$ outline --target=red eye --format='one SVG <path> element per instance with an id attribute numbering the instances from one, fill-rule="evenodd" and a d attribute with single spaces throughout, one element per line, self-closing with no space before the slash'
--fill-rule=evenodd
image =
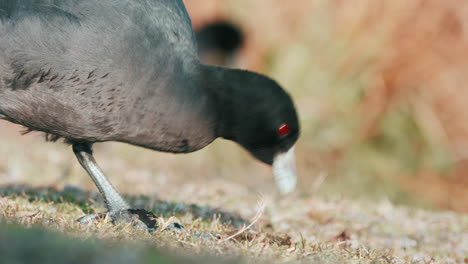
<path id="1" fill-rule="evenodd" d="M 287 134 L 290 130 L 290 126 L 287 124 L 282 124 L 277 130 L 278 135 L 283 136 Z"/>

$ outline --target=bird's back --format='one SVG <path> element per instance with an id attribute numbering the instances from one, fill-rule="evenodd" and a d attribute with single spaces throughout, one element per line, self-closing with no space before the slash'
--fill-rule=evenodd
<path id="1" fill-rule="evenodd" d="M 158 136 L 152 144 L 163 150 L 174 151 L 189 151 L 187 144 L 183 142 L 178 145 L 180 149 L 166 149 L 176 145 L 171 141 L 180 139 L 181 135 L 171 134 L 170 131 L 181 131 L 182 125 L 199 113 L 196 108 L 191 109 L 192 99 L 200 96 L 196 87 L 178 85 L 177 82 L 190 81 L 185 79 L 183 72 L 190 72 L 197 59 L 196 46 L 190 20 L 181 0 L 141 0 L 137 1 L 123 0 L 4 0 L 0 2 L 0 116 L 30 128 L 73 140 L 94 141 L 105 141 L 109 140 L 130 141 L 139 137 L 138 131 L 151 130 Z M 129 142 L 143 145 L 147 142 Z M 147 127 L 137 127 L 146 123 Z M 174 73 L 181 74 L 177 79 Z"/>

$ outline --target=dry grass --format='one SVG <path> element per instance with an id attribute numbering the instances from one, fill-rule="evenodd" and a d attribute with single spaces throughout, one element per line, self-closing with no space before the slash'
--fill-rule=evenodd
<path id="1" fill-rule="evenodd" d="M 178 255 L 191 257 L 209 255 L 220 261 L 234 257 L 234 262 L 297 263 L 462 263 L 467 256 L 468 248 L 468 217 L 451 212 L 435 212 L 397 206 L 385 199 L 376 202 L 352 201 L 338 197 L 297 194 L 289 197 L 276 197 L 272 179 L 246 177 L 234 178 L 236 170 L 216 173 L 217 169 L 227 166 L 228 161 L 214 165 L 208 160 L 219 151 L 215 148 L 191 155 L 176 156 L 156 153 L 127 145 L 110 143 L 97 146 L 96 154 L 103 168 L 108 172 L 118 189 L 129 195 L 129 200 L 138 206 L 153 210 L 156 214 L 164 216 L 163 222 L 172 221 L 170 217 L 175 216 L 186 228 L 186 232 L 177 233 L 160 230 L 154 233 L 146 233 L 125 224 L 115 226 L 105 221 L 89 225 L 78 224 L 74 220 L 86 213 L 103 211 L 102 202 L 91 181 L 75 160 L 68 146 L 41 142 L 38 135 L 21 136 L 15 133 L 16 128 L 2 122 L 2 135 L 0 164 L 6 164 L 1 179 L 4 186 L 0 191 L 0 215 L 3 222 L 20 224 L 28 228 L 38 226 L 51 231 L 56 231 L 78 240 L 76 246 L 81 248 L 81 241 L 100 241 L 119 252 L 118 248 L 123 247 L 130 251 L 142 252 L 138 245 L 144 245 L 143 252 L 174 252 Z M 265 209 L 263 214 L 258 214 L 258 192 L 252 191 L 254 187 L 264 191 Z M 181 177 L 186 169 L 200 173 L 200 178 Z M 248 229 L 242 229 L 243 219 L 250 220 L 255 219 L 255 225 Z M 20 183 L 36 186 L 56 186 L 46 188 L 18 187 Z M 174 173 L 168 176 L 157 174 L 163 172 L 166 165 Z M 253 166 L 250 173 L 262 172 L 265 168 Z M 67 185 L 71 183 L 81 188 L 94 190 L 90 193 Z M 197 159 L 204 160 L 209 170 L 202 164 L 193 161 Z M 233 146 L 229 151 L 236 151 L 237 146 Z M 205 176 L 198 171 L 205 169 Z M 36 248 L 44 248 L 39 243 Z"/>
<path id="2" fill-rule="evenodd" d="M 265 213 L 252 230 L 238 229 L 231 225 L 220 222 L 215 214 L 211 220 L 203 220 L 189 213 L 178 214 L 176 219 L 186 227 L 186 231 L 182 232 L 162 231 L 163 227 L 154 233 L 147 233 L 133 228 L 128 224 L 113 225 L 104 220 L 87 226 L 73 221 L 84 213 L 78 205 L 68 202 L 47 202 L 42 199 L 31 199 L 27 196 L 19 195 L 0 198 L 0 214 L 4 222 L 17 223 L 27 227 L 36 226 L 59 232 L 83 241 L 105 240 L 107 244 L 132 248 L 131 243 L 143 244 L 148 247 L 162 249 L 193 257 L 207 255 L 215 256 L 222 259 L 242 257 L 247 264 L 259 261 L 282 263 L 452 263 L 462 263 L 467 256 L 468 248 L 468 235 L 466 231 L 468 227 L 468 217 L 448 212 L 440 213 L 397 207 L 386 201 L 375 203 L 362 203 L 346 201 L 329 201 L 319 198 L 290 198 L 274 203 L 270 201 Z M 93 204 L 92 208 L 101 211 L 102 207 Z M 166 219 L 159 223 L 161 227 L 170 220 Z M 193 193 L 193 197 L 199 197 L 200 193 Z"/>

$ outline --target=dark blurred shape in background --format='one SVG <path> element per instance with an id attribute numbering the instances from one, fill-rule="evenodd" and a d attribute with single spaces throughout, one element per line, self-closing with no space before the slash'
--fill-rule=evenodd
<path id="1" fill-rule="evenodd" d="M 206 25 L 196 31 L 196 35 L 198 46 L 199 55 L 204 63 L 211 64 L 231 66 L 235 66 L 236 57 L 244 41 L 244 37 L 240 28 L 234 24 L 227 21 L 220 20 Z"/>

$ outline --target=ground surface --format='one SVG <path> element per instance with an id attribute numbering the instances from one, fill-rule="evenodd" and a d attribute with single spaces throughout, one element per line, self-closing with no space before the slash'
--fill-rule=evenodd
<path id="1" fill-rule="evenodd" d="M 7 256 L 14 258 L 27 251 L 27 256 L 60 259 L 67 263 L 71 258 L 81 262 L 84 255 L 96 260 L 108 261 L 129 259 L 146 264 L 157 259 L 163 261 L 203 263 L 213 261 L 283 263 L 463 263 L 468 261 L 468 216 L 446 211 L 433 211 L 395 205 L 385 198 L 370 200 L 351 200 L 335 195 L 316 195 L 303 189 L 315 190 L 320 187 L 320 181 L 314 185 L 300 186 L 298 193 L 287 197 L 277 197 L 268 168 L 255 163 L 235 146 L 220 142 L 209 149 L 193 156 L 175 156 L 162 154 L 121 144 L 104 144 L 96 146 L 97 159 L 117 187 L 136 207 L 149 209 L 158 214 L 161 228 L 152 234 L 137 230 L 126 224 L 114 225 L 105 220 L 89 225 L 78 224 L 75 220 L 86 213 L 104 211 L 102 201 L 91 181 L 74 159 L 69 146 L 42 142 L 39 135 L 18 136 L 17 127 L 2 123 L 3 139 L 0 144 L 1 183 L 0 192 L 0 251 L 12 252 Z M 174 221 L 182 223 L 186 230 L 182 232 L 163 231 L 164 227 Z M 236 236 L 231 236 L 253 221 L 255 225 Z M 216 157 L 221 147 L 227 161 Z M 241 169 L 224 170 L 232 162 Z M 256 177 L 246 177 L 243 168 Z M 82 253 L 70 253 L 75 248 Z M 218 160 L 215 165 L 210 159 Z"/>
<path id="2" fill-rule="evenodd" d="M 275 201 L 268 197 L 263 198 L 266 202 L 265 211 L 253 227 L 230 239 L 250 217 L 254 218 L 256 206 L 240 199 L 231 189 L 217 189 L 225 192 L 224 198 L 237 199 L 244 210 L 238 213 L 218 209 L 214 206 L 203 206 L 178 202 L 163 202 L 147 196 L 128 197 L 133 204 L 149 209 L 163 216 L 159 221 L 160 229 L 153 233 L 137 230 L 127 224 L 113 225 L 105 220 L 89 225 L 78 224 L 74 220 L 86 212 L 103 210 L 99 196 L 73 187 L 58 190 L 51 188 L 32 188 L 21 186 L 8 186 L 1 189 L 0 210 L 2 221 L 0 229 L 0 251 L 16 252 L 31 251 L 27 256 L 44 256 L 39 252 L 58 252 L 53 256 L 65 259 L 70 258 L 69 252 L 75 247 L 97 259 L 134 259 L 145 263 L 163 252 L 185 256 L 177 260 L 183 262 L 187 259 L 195 260 L 209 254 L 213 260 L 253 263 L 257 261 L 286 263 L 463 263 L 468 255 L 468 217 L 449 212 L 433 212 L 394 206 L 386 201 L 372 202 L 330 201 L 319 198 L 304 198 L 292 197 Z M 163 231 L 164 226 L 176 220 L 185 226 L 185 231 Z M 27 231 L 24 227 L 39 227 L 64 234 L 65 239 L 36 230 Z M 19 223 L 21 228 L 12 229 L 6 223 Z M 192 192 L 194 198 L 201 194 Z M 65 245 L 57 241 L 68 241 Z M 75 254 L 79 260 L 81 254 Z M 165 255 L 169 260 L 172 255 Z"/>

